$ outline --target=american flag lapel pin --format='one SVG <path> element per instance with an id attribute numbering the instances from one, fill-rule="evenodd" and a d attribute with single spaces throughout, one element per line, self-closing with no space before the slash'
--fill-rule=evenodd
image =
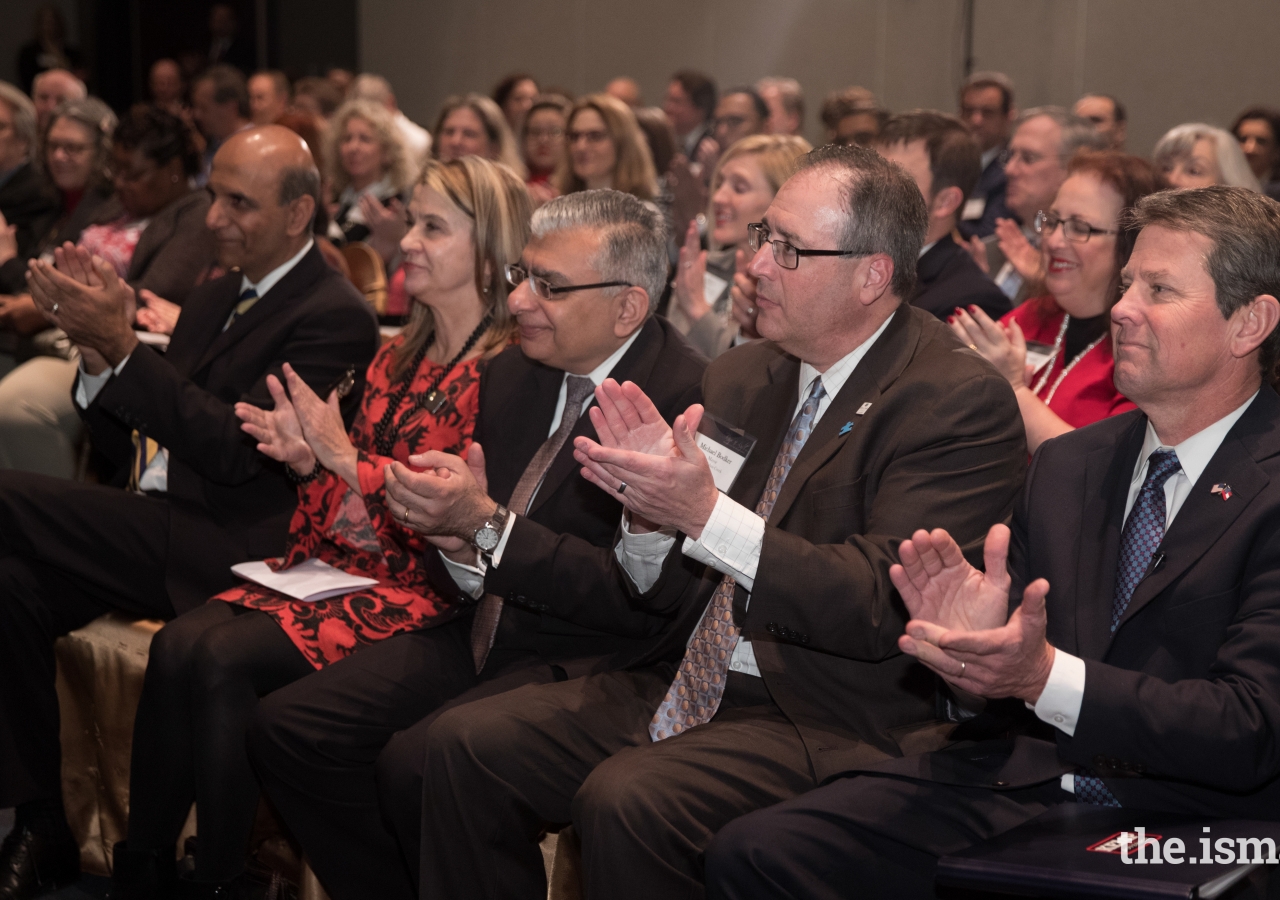
<path id="1" fill-rule="evenodd" d="M 1211 493 L 1219 494 L 1224 501 L 1229 500 L 1232 495 L 1232 487 L 1227 483 L 1224 482 L 1215 484 L 1211 489 Z"/>

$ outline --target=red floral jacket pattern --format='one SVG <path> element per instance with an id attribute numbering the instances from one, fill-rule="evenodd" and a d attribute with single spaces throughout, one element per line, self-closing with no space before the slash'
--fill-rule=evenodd
<path id="1" fill-rule="evenodd" d="M 366 391 L 349 437 L 358 452 L 359 493 L 352 489 L 339 477 L 324 469 L 314 481 L 300 487 L 299 503 L 291 522 L 285 557 L 267 562 L 274 569 L 285 569 L 314 557 L 349 573 L 377 579 L 378 585 L 308 604 L 250 582 L 216 595 L 213 600 L 234 603 L 271 614 L 315 669 L 323 668 L 364 646 L 403 632 L 445 623 L 464 610 L 440 598 L 427 583 L 421 558 L 430 545 L 422 536 L 400 526 L 386 510 L 384 467 L 394 460 L 407 464 L 408 456 L 431 450 L 463 455 L 470 444 L 477 413 L 480 376 L 486 361 L 478 358 L 459 365 L 439 386 L 450 401 L 435 415 L 422 407 L 402 419 L 403 412 L 418 404 L 442 366 L 426 359 L 419 369 L 392 425 L 397 434 L 389 458 L 377 455 L 373 432 L 395 391 L 389 374 L 394 352 L 403 339 L 398 337 L 381 349 L 369 368 Z"/>

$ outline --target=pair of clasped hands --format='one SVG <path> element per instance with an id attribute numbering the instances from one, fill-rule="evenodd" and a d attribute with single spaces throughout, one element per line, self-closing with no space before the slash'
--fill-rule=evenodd
<path id="1" fill-rule="evenodd" d="M 1011 531 L 1004 524 L 991 527 L 984 546 L 985 572 L 971 566 L 946 530 L 918 531 L 899 548 L 901 563 L 890 567 L 890 577 L 912 615 L 898 646 L 965 694 L 985 698 L 1016 697 L 1035 704 L 1052 669 L 1054 651 L 1046 637 L 1047 580 L 1040 578 L 1028 585 L 1018 608 L 1008 613 L 1010 580 L 1006 565 Z M 573 448 L 582 476 L 620 501 L 629 513 L 631 531 L 651 531 L 665 525 L 698 539 L 719 497 L 712 473 L 695 439 L 704 408 L 695 404 L 668 426 L 650 399 L 635 384 L 608 379 L 595 390 L 596 403 L 588 412 L 600 440 L 578 437 Z M 409 458 L 420 474 L 396 462 L 389 466 L 386 478 L 389 507 L 399 520 L 409 516 L 410 527 L 427 535 L 445 551 L 464 549 L 473 531 L 497 507 L 486 494 L 482 449 L 473 443 L 465 463 L 455 455 L 433 452 Z"/>

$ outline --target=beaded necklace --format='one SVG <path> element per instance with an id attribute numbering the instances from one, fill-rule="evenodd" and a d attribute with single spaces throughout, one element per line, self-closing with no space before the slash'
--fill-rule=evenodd
<path id="1" fill-rule="evenodd" d="M 493 313 L 489 312 L 481 321 L 458 352 L 439 372 L 424 395 L 399 417 L 396 430 L 390 430 L 390 426 L 435 338 L 434 332 L 430 335 L 417 352 L 399 387 L 389 400 L 388 405 L 381 419 L 374 427 L 375 448 L 380 456 L 389 456 L 401 423 L 423 407 L 436 416 L 447 402 L 447 395 L 439 390 L 440 385 L 487 330 L 492 322 Z"/>
<path id="2" fill-rule="evenodd" d="M 1033 389 L 1033 393 L 1038 397 L 1048 381 L 1053 365 L 1063 348 L 1065 341 L 1065 337 L 1070 320 L 1070 314 L 1064 314 L 1063 321 L 1054 343 L 1052 352 L 1042 368 L 1043 373 Z M 1067 363 L 1054 381 L 1043 401 L 1046 406 L 1051 402 L 1057 390 L 1067 375 L 1078 362 L 1102 342 L 1103 338 L 1108 335 L 1104 332 Z"/>

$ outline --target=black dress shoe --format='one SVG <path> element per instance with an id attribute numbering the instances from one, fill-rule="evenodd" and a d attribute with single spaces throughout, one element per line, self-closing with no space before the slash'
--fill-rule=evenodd
<path id="1" fill-rule="evenodd" d="M 27 826 L 16 826 L 0 845 L 0 900 L 27 900 L 69 885 L 80 879 L 79 849 L 72 836 L 53 837 L 35 832 Z"/>

